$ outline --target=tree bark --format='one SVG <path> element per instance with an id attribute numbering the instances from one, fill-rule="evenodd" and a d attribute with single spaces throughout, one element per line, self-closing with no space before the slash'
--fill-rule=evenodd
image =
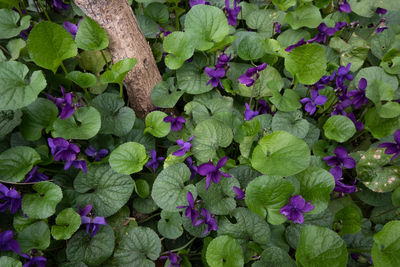
<path id="1" fill-rule="evenodd" d="M 138 117 L 143 118 L 152 110 L 153 106 L 151 102 L 151 91 L 154 86 L 162 80 L 150 47 L 140 29 L 132 9 L 129 5 L 127 0 L 75 0 L 75 4 L 89 17 L 96 21 L 107 33 L 110 41 L 109 48 L 112 60 L 114 63 L 124 58 L 132 57 L 137 59 L 137 63 L 131 71 L 127 75 L 124 82 L 127 91 L 130 104 Z"/>

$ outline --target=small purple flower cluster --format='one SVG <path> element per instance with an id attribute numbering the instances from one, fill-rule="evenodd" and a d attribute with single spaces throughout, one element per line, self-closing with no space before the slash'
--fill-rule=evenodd
<path id="1" fill-rule="evenodd" d="M 182 127 L 185 122 L 186 122 L 185 118 L 179 116 L 175 117 L 171 116 L 168 116 L 164 118 L 163 121 L 167 123 L 171 123 L 171 130 L 172 132 L 177 131 L 182 131 Z"/>
<path id="2" fill-rule="evenodd" d="M 245 103 L 245 107 L 244 116 L 245 120 L 248 121 L 257 116 L 263 114 L 274 114 L 271 110 L 271 109 L 268 103 L 264 99 L 260 99 L 258 102 L 258 109 L 255 111 L 251 110 L 248 103 Z"/>
<path id="3" fill-rule="evenodd" d="M 37 171 L 38 167 L 36 166 L 34 166 L 31 171 L 26 174 L 24 183 L 32 183 L 37 182 L 44 181 L 48 180 L 48 177 L 44 174 Z"/>
<path id="4" fill-rule="evenodd" d="M 400 129 L 394 133 L 394 143 L 388 142 L 383 143 L 378 146 L 382 148 L 386 148 L 385 150 L 385 154 L 391 155 L 389 154 L 394 154 L 391 160 L 393 160 L 399 156 L 400 154 Z"/>
<path id="5" fill-rule="evenodd" d="M 198 170 L 197 171 L 200 175 L 205 176 L 206 176 L 206 189 L 208 189 L 211 183 L 211 181 L 216 184 L 220 183 L 221 176 L 227 177 L 227 178 L 231 177 L 231 175 L 227 173 L 220 171 L 220 167 L 221 169 L 226 163 L 228 159 L 228 157 L 222 157 L 218 162 L 216 166 L 213 164 L 211 160 L 198 166 Z"/>
<path id="6" fill-rule="evenodd" d="M 214 87 L 216 87 L 219 85 L 223 88 L 224 88 L 221 82 L 221 79 L 226 76 L 226 71 L 229 67 L 229 62 L 231 58 L 231 55 L 227 56 L 224 52 L 218 58 L 217 63 L 215 68 L 206 67 L 205 70 L 206 74 L 211 78 L 207 83 L 207 85 L 210 84 Z"/>
<path id="7" fill-rule="evenodd" d="M 177 255 L 170 251 L 168 251 L 169 256 L 162 256 L 158 259 L 168 259 L 170 261 L 170 265 L 166 266 L 169 267 L 180 267 L 179 260 L 180 262 L 181 258 L 179 255 Z"/>
<path id="8" fill-rule="evenodd" d="M 291 197 L 289 204 L 288 204 L 284 206 L 280 209 L 280 214 L 285 215 L 287 219 L 292 221 L 296 224 L 297 223 L 302 224 L 304 221 L 303 213 L 308 212 L 314 209 L 314 206 L 308 201 L 306 202 L 302 196 L 298 195 L 295 195 Z"/>
<path id="9" fill-rule="evenodd" d="M 335 156 L 327 156 L 322 159 L 329 165 L 333 167 L 329 171 L 333 176 L 335 180 L 335 186 L 334 191 L 342 193 L 353 193 L 357 190 L 355 185 L 356 181 L 355 179 L 353 185 L 344 184 L 341 180 L 343 180 L 343 168 L 352 169 L 356 167 L 356 162 L 348 153 L 345 147 L 337 147 L 334 151 Z"/>
<path id="10" fill-rule="evenodd" d="M 59 111 L 59 112 L 58 116 L 63 120 L 68 118 L 72 116 L 75 110 L 78 106 L 77 105 L 72 103 L 72 98 L 73 100 L 74 96 L 72 93 L 65 93 L 65 89 L 61 86 L 60 85 L 63 97 L 61 98 L 56 98 L 48 94 L 47 95 L 48 99 L 49 99 L 54 103 L 55 103 Z"/>
<path id="11" fill-rule="evenodd" d="M 237 23 L 237 17 L 240 12 L 241 8 L 242 7 L 237 6 L 237 3 L 239 3 L 235 0 L 233 0 L 233 8 L 230 8 L 230 0 L 225 0 L 225 9 L 228 22 L 228 24 L 232 25 L 232 26 L 236 27 Z"/>
<path id="12" fill-rule="evenodd" d="M 252 86 L 259 77 L 259 72 L 263 71 L 267 66 L 267 63 L 266 63 L 261 64 L 261 65 L 249 68 L 248 69 L 245 74 L 241 75 L 238 79 L 239 83 L 246 85 L 248 87 Z"/>
<path id="13" fill-rule="evenodd" d="M 12 188 L 8 188 L 4 185 L 0 183 L 0 212 L 3 212 L 9 209 L 11 214 L 15 214 L 20 208 L 21 207 L 22 197 L 20 193 L 19 192 Z"/>
<path id="14" fill-rule="evenodd" d="M 64 138 L 59 137 L 57 138 L 48 138 L 48 144 L 50 148 L 55 161 L 60 161 L 66 162 L 64 166 L 64 170 L 69 169 L 72 165 L 76 168 L 81 169 L 87 174 L 87 166 L 85 160 L 78 160 L 76 155 L 80 153 L 80 148 L 75 144 L 64 139 Z"/>
<path id="15" fill-rule="evenodd" d="M 92 208 L 92 205 L 87 205 L 85 208 L 81 209 L 79 207 L 79 211 L 78 213 L 81 217 L 81 225 L 85 225 L 87 234 L 91 233 L 90 237 L 91 237 L 95 236 L 100 228 L 100 225 L 107 225 L 106 221 L 104 217 L 95 216 L 93 215 L 95 214 L 91 213 Z"/>

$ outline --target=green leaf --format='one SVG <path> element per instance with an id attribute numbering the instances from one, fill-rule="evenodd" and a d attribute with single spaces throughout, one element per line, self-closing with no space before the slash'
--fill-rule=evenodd
<path id="1" fill-rule="evenodd" d="M 154 261 L 159 257 L 161 250 L 161 242 L 159 238 L 155 232 L 151 229 L 146 227 L 141 227 L 139 226 L 128 230 L 117 247 L 114 253 L 114 258 L 117 266 L 133 266 L 150 267 L 154 267 L 155 265 Z"/>
<path id="2" fill-rule="evenodd" d="M 231 143 L 233 138 L 233 134 L 231 129 L 223 122 L 219 120 L 215 119 L 208 119 L 199 123 L 196 127 L 193 134 L 194 138 L 192 142 L 192 151 L 195 157 L 201 162 L 205 162 L 212 158 L 216 155 L 216 150 L 220 147 L 228 147 Z"/>
<path id="3" fill-rule="evenodd" d="M 183 233 L 182 224 L 182 220 L 181 216 L 179 212 L 170 212 L 163 210 L 162 210 L 161 214 L 161 218 L 158 222 L 157 227 L 161 235 L 169 239 L 174 239 L 174 240 L 180 237 Z"/>
<path id="4" fill-rule="evenodd" d="M 66 250 L 66 256 L 68 260 L 73 262 L 77 262 L 81 261 L 90 266 L 98 266 L 112 255 L 114 248 L 115 237 L 112 228 L 108 225 L 101 225 L 99 230 L 95 236 L 91 238 L 89 233 L 88 235 L 85 230 L 81 230 L 74 234 L 68 243 Z"/>
<path id="5" fill-rule="evenodd" d="M 42 135 L 42 130 L 47 128 L 53 124 L 56 119 L 58 114 L 58 110 L 55 104 L 49 100 L 44 98 L 37 98 L 36 101 L 27 106 L 23 111 L 22 123 L 20 127 L 20 131 L 25 139 L 31 141 L 35 141 L 39 139 Z"/>
<path id="6" fill-rule="evenodd" d="M 278 247 L 273 247 L 268 248 L 264 250 L 260 256 L 260 261 L 256 261 L 252 266 L 253 267 L 276 266 L 293 267 L 297 266 L 294 260 L 289 256 L 287 252 L 282 249 Z"/>
<path id="7" fill-rule="evenodd" d="M 311 201 L 311 203 L 315 208 L 309 213 L 319 213 L 326 209 L 328 205 L 330 198 L 330 194 L 335 186 L 335 181 L 332 175 L 327 171 L 321 168 L 315 167 L 309 167 L 304 171 L 300 173 L 295 175 L 294 179 L 296 179 L 298 184 L 299 190 L 298 194 L 308 201 Z"/>
<path id="8" fill-rule="evenodd" d="M 34 26 L 28 37 L 27 44 L 27 48 L 31 59 L 39 66 L 51 70 L 55 73 L 60 65 L 61 65 L 63 60 L 73 57 L 77 55 L 77 47 L 71 35 L 61 26 L 55 23 L 48 21 L 42 21 Z"/>
<path id="9" fill-rule="evenodd" d="M 301 29 L 296 30 L 290 29 L 288 29 L 284 31 L 277 37 L 277 40 L 282 47 L 286 47 L 292 45 L 296 43 L 303 38 L 306 40 L 310 39 L 310 34 L 308 31 Z"/>
<path id="10" fill-rule="evenodd" d="M 299 102 L 300 98 L 296 91 L 289 89 L 285 89 L 283 95 L 276 91 L 273 91 L 273 97 L 270 98 L 271 103 L 274 104 L 279 111 L 288 112 L 294 111 L 300 108 L 301 108 L 301 103 Z"/>
<path id="11" fill-rule="evenodd" d="M 262 47 L 262 40 L 260 37 L 253 35 L 246 35 L 240 42 L 238 48 L 238 55 L 241 59 L 246 60 L 255 60 L 261 58 L 265 53 Z"/>
<path id="12" fill-rule="evenodd" d="M 164 38 L 163 43 L 163 48 L 168 54 L 165 58 L 165 63 L 168 68 L 173 70 L 178 69 L 182 66 L 184 62 L 192 56 L 194 52 L 194 45 L 192 37 L 186 32 L 175 31 Z"/>
<path id="13" fill-rule="evenodd" d="M 339 229 L 340 229 L 339 233 L 340 235 L 347 234 L 353 234 L 359 232 L 361 229 L 361 225 L 362 213 L 359 207 L 355 205 L 351 205 L 343 208 L 336 213 L 335 217 L 335 221 L 339 221 L 341 225 Z"/>
<path id="14" fill-rule="evenodd" d="M 163 108 L 173 108 L 176 104 L 184 92 L 178 89 L 174 84 L 174 78 L 170 77 L 167 81 L 162 81 L 155 85 L 152 90 L 151 95 L 152 102 L 155 106 Z"/>
<path id="15" fill-rule="evenodd" d="M 213 88 L 211 84 L 207 84 L 210 78 L 205 72 L 204 69 L 207 63 L 207 58 L 200 56 L 195 55 L 192 62 L 186 62 L 183 67 L 178 70 L 176 74 L 177 80 L 177 87 L 189 94 L 201 94 L 212 90 Z"/>
<path id="16" fill-rule="evenodd" d="M 0 266 L 7 267 L 22 267 L 22 263 L 18 260 L 11 257 L 6 256 L 2 256 L 1 258 L 0 256 Z"/>
<path id="17" fill-rule="evenodd" d="M 212 214 L 219 215 L 227 215 L 236 208 L 236 199 L 235 201 L 236 194 L 233 189 L 233 186 L 240 187 L 239 183 L 234 177 L 228 178 L 222 177 L 221 182 L 217 184 L 213 184 L 206 190 L 206 181 L 207 180 L 203 179 L 196 184 L 197 191 L 199 195 L 204 202 L 205 206 Z"/>
<path id="18" fill-rule="evenodd" d="M 21 31 L 26 29 L 29 27 L 30 23 L 30 16 L 25 16 L 21 19 L 19 27 L 17 24 L 20 17 L 19 13 L 12 10 L 4 9 L 0 9 L 0 39 L 8 39 L 18 35 Z"/>
<path id="19" fill-rule="evenodd" d="M 382 59 L 384 55 L 388 52 L 392 45 L 395 41 L 395 34 L 393 30 L 391 29 L 387 29 L 379 34 L 375 34 L 371 39 L 371 51 L 373 55 L 380 59 Z"/>
<path id="20" fill-rule="evenodd" d="M 261 175 L 261 174 L 249 166 L 245 165 L 240 165 L 238 166 L 233 168 L 228 171 L 228 173 L 232 175 L 234 177 L 239 181 L 242 188 L 243 188 L 247 187 L 248 183 L 252 181 L 255 178 Z"/>
<path id="21" fill-rule="evenodd" d="M 268 66 L 267 68 L 259 73 L 260 77 L 256 81 L 252 87 L 247 87 L 246 85 L 239 83 L 238 88 L 239 86 L 239 94 L 246 97 L 251 97 L 253 91 L 253 97 L 259 98 L 260 97 L 269 96 L 273 95 L 273 91 L 280 91 L 284 85 L 282 77 L 279 73 L 274 67 Z"/>
<path id="22" fill-rule="evenodd" d="M 340 115 L 336 115 L 331 117 L 325 122 L 325 123 L 323 127 L 325 135 L 328 139 L 334 140 L 340 143 L 342 143 L 350 139 L 356 132 L 355 126 L 354 124 L 348 117 Z"/>
<path id="23" fill-rule="evenodd" d="M 84 50 L 100 50 L 104 49 L 108 47 L 109 41 L 106 33 L 95 21 L 88 17 L 86 17 L 81 20 L 76 34 L 75 41 L 78 47 Z"/>
<path id="24" fill-rule="evenodd" d="M 374 244 L 372 250 L 372 258 L 375 266 L 396 266 L 400 265 L 400 249 L 399 245 L 400 239 L 400 221 L 392 221 L 386 224 L 380 232 L 374 235 Z"/>
<path id="25" fill-rule="evenodd" d="M 289 8 L 296 5 L 296 0 L 272 0 L 272 3 L 277 6 L 277 7 L 283 11 L 285 11 Z"/>
<path id="26" fill-rule="evenodd" d="M 267 38 L 270 38 L 273 34 L 273 23 L 279 19 L 277 19 L 278 15 L 277 11 L 269 9 L 263 9 L 259 10 L 257 9 L 249 14 L 246 18 L 246 23 L 248 27 L 252 29 L 256 29 L 260 36 Z"/>
<path id="27" fill-rule="evenodd" d="M 382 138 L 393 133 L 399 128 L 400 128 L 400 122 L 399 118 L 381 118 L 378 114 L 377 109 L 378 108 L 374 107 L 369 109 L 368 110 L 365 116 L 365 128 L 370 131 L 373 136 L 373 137 L 377 139 Z"/>
<path id="28" fill-rule="evenodd" d="M 238 240 L 241 245 L 247 245 L 251 240 L 261 245 L 267 244 L 270 240 L 271 235 L 269 226 L 267 222 L 262 218 L 248 209 L 247 208 L 239 207 L 232 212 L 232 216 L 236 219 L 236 223 L 232 223 L 226 218 L 219 222 L 218 229 L 218 235 L 229 235 Z"/>
<path id="29" fill-rule="evenodd" d="M 377 1 L 373 0 L 365 0 L 361 1 L 355 0 L 348 0 L 349 5 L 350 4 L 352 12 L 353 12 L 360 16 L 365 17 L 372 17 L 375 13 L 376 8 L 375 5 Z"/>
<path id="30" fill-rule="evenodd" d="M 178 163 L 167 168 L 161 171 L 154 182 L 151 194 L 152 197 L 155 202 L 161 209 L 172 212 L 178 212 L 177 206 L 186 206 L 188 202 L 187 199 L 187 194 L 190 190 L 194 198 L 198 197 L 197 196 L 197 191 L 195 186 L 191 184 L 185 186 L 185 182 L 189 182 L 191 173 L 187 166 L 183 163 Z"/>
<path id="31" fill-rule="evenodd" d="M 73 82 L 82 88 L 86 88 L 91 87 L 96 85 L 97 81 L 97 79 L 95 75 L 90 73 L 84 73 L 80 71 L 73 71 L 69 73 L 65 76 L 65 77 Z"/>
<path id="32" fill-rule="evenodd" d="M 77 192 L 80 193 L 76 198 L 77 206 L 84 207 L 89 204 L 93 205 L 93 208 L 98 216 L 108 217 L 115 213 L 123 206 L 127 203 L 133 191 L 134 186 L 134 182 L 130 176 L 117 173 L 107 165 L 90 165 L 88 168 L 87 174 L 80 172 L 74 181 L 74 187 Z"/>
<path id="33" fill-rule="evenodd" d="M 82 51 L 79 55 L 79 64 L 82 69 L 92 72 L 95 74 L 99 74 L 103 69 L 106 64 L 106 62 L 103 57 L 101 51 Z M 105 50 L 104 49 L 103 54 L 104 54 L 107 61 L 108 62 L 112 61 L 111 60 L 110 53 Z"/>
<path id="34" fill-rule="evenodd" d="M 49 247 L 50 243 L 50 231 L 48 225 L 43 221 L 39 221 L 34 223 L 27 227 L 18 234 L 17 240 L 21 248 L 22 252 L 27 253 L 32 249 L 44 250 Z"/>
<path id="35" fill-rule="evenodd" d="M 100 77 L 101 82 L 104 83 L 116 83 L 122 85 L 124 79 L 128 72 L 134 67 L 137 62 L 138 61 L 134 58 L 125 58 L 121 60 L 120 60 L 112 66 L 110 70 L 105 71 Z"/>
<path id="36" fill-rule="evenodd" d="M 65 139 L 77 139 L 86 140 L 91 138 L 95 136 L 99 132 L 101 125 L 101 117 L 99 112 L 93 107 L 80 107 L 74 112 L 73 116 L 63 120 L 59 118 L 53 123 L 52 137 L 61 137 Z"/>
<path id="37" fill-rule="evenodd" d="M 303 5 L 288 13 L 285 18 L 286 22 L 295 30 L 300 28 L 303 27 L 313 28 L 317 28 L 322 21 L 322 18 L 320 13 L 319 8 L 316 7 L 312 5 Z"/>
<path id="38" fill-rule="evenodd" d="M 376 109 L 380 117 L 385 118 L 394 118 L 400 116 L 400 104 L 396 102 L 386 102 L 392 100 L 394 96 L 394 90 L 389 84 L 379 80 L 372 80 L 372 83 L 368 84 L 366 91 L 366 97 L 373 101 L 376 107 Z M 382 105 L 383 101 L 388 103 Z"/>
<path id="39" fill-rule="evenodd" d="M 265 176 L 265 175 L 256 178 L 247 185 L 245 199 L 247 205 L 250 210 L 264 218 L 265 218 L 268 213 L 268 222 L 275 225 L 281 224 L 286 221 L 286 217 L 280 214 L 280 210 L 288 201 L 290 197 L 293 193 L 295 188 L 290 182 L 280 177 L 274 176 Z"/>
<path id="40" fill-rule="evenodd" d="M 351 63 L 350 71 L 354 72 L 358 70 L 363 64 L 368 55 L 369 47 L 370 46 L 368 42 L 358 36 L 353 34 L 347 42 L 338 37 L 331 38 L 329 46 L 335 50 L 336 50 L 339 55 L 340 59 L 340 65 L 346 66 Z"/>
<path id="41" fill-rule="evenodd" d="M 244 266 L 244 262 L 242 250 L 237 240 L 227 235 L 223 235 L 216 238 L 212 240 L 208 246 L 206 254 L 207 263 L 211 266 L 216 267 L 240 267 Z"/>
<path id="42" fill-rule="evenodd" d="M 73 234 L 78 230 L 81 224 L 81 218 L 79 214 L 75 212 L 72 208 L 68 208 L 63 210 L 57 215 L 56 220 L 56 225 L 53 225 L 51 229 L 51 233 L 54 239 L 57 240 L 65 240 L 70 239 Z"/>
<path id="43" fill-rule="evenodd" d="M 20 182 L 25 179 L 25 175 L 31 170 L 36 163 L 40 161 L 40 155 L 32 148 L 24 146 L 16 146 L 6 150 L 0 154 L 0 174 L 1 180 L 11 182 Z"/>
<path id="44" fill-rule="evenodd" d="M 381 62 L 380 65 L 387 73 L 392 74 L 400 74 L 400 51 L 397 49 L 392 49 L 386 53 L 383 57 Z"/>
<path id="45" fill-rule="evenodd" d="M 395 190 L 394 191 L 392 195 L 392 202 L 393 206 L 400 206 L 400 187 L 399 187 Z"/>
<path id="46" fill-rule="evenodd" d="M 24 194 L 22 201 L 22 209 L 25 214 L 30 218 L 43 219 L 47 218 L 53 215 L 56 211 L 56 207 L 58 203 L 62 200 L 63 194 L 61 188 L 57 185 L 51 182 L 44 181 L 35 183 L 32 188 L 38 193 L 30 194 Z"/>
<path id="47" fill-rule="evenodd" d="M 272 130 L 275 131 L 285 131 L 301 139 L 303 139 L 307 134 L 309 130 L 310 124 L 307 120 L 303 119 L 302 118 L 302 113 L 301 111 L 298 111 L 294 112 L 289 112 L 291 113 L 283 112 L 278 112 L 273 116 L 272 123 Z"/>
<path id="48" fill-rule="evenodd" d="M 17 232 L 21 232 L 23 230 L 27 227 L 38 221 L 38 219 L 35 219 L 24 217 L 21 212 L 21 215 L 14 215 L 13 222 L 13 226 Z"/>
<path id="49" fill-rule="evenodd" d="M 142 198 L 147 198 L 149 196 L 150 192 L 150 187 L 147 181 L 143 179 L 137 179 L 139 180 L 135 180 L 135 192 Z"/>
<path id="50" fill-rule="evenodd" d="M 1 96 L 0 103 L 0 110 L 7 110 L 11 109 L 13 110 L 27 106 L 36 100 L 38 95 L 46 86 L 46 81 L 42 71 L 34 71 L 30 78 L 30 82 L 27 82 L 25 78 L 29 70 L 27 66 L 19 62 L 13 61 L 8 61 L 4 62 L 0 62 L 0 84 L 2 84 L 0 91 Z"/>
<path id="51" fill-rule="evenodd" d="M 259 141 L 253 152 L 251 163 L 253 168 L 267 175 L 272 175 L 289 176 L 300 172 L 304 170 L 309 166 L 310 160 L 310 151 L 307 144 L 302 140 L 284 131 L 278 131 L 263 137 Z"/>
<path id="52" fill-rule="evenodd" d="M 360 70 L 354 79 L 354 84 L 358 84 L 361 78 L 365 78 L 368 82 L 367 89 L 373 84 L 374 80 L 378 80 L 390 85 L 395 91 L 397 89 L 399 84 L 397 79 L 395 76 L 385 73 L 384 69 L 381 68 L 376 66 L 372 66 L 370 67 L 364 68 Z"/>
<path id="53" fill-rule="evenodd" d="M 227 19 L 224 14 L 222 10 L 216 7 L 208 5 L 196 5 L 190 9 L 190 11 L 186 14 L 185 23 L 185 31 L 192 37 L 191 42 L 195 43 L 198 50 L 203 51 L 207 50 L 213 47 L 215 43 L 222 41 L 229 33 L 229 27 Z"/>
<path id="54" fill-rule="evenodd" d="M 160 32 L 159 27 L 158 29 L 158 24 L 150 18 L 146 16 L 137 14 L 135 14 L 138 24 L 143 34 L 146 38 L 150 38 L 155 39 Z"/>
<path id="55" fill-rule="evenodd" d="M 314 84 L 325 74 L 327 65 L 327 61 L 325 51 L 323 47 L 317 44 L 308 44 L 301 46 L 294 49 L 285 57 L 285 68 L 294 75 L 298 78 L 299 82 L 308 85 Z"/>
<path id="56" fill-rule="evenodd" d="M 116 94 L 108 93 L 104 93 L 92 99 L 91 105 L 99 111 L 101 115 L 101 128 L 99 133 L 106 134 L 113 134 L 117 136 L 123 136 L 129 133 L 133 126 L 136 118 L 135 113 L 131 108 L 125 106 L 124 100 Z"/>
<path id="57" fill-rule="evenodd" d="M 22 49 L 26 47 L 26 43 L 23 39 L 19 38 L 15 39 L 11 39 L 7 44 L 7 48 L 9 51 L 11 56 L 11 60 L 15 60 L 19 58 L 20 54 Z"/>
<path id="58" fill-rule="evenodd" d="M 348 258 L 345 242 L 340 238 L 338 234 L 327 228 L 318 226 L 308 225 L 301 229 L 300 239 L 296 253 L 296 261 L 298 265 L 312 267 L 321 266 L 321 262 L 329 262 L 329 266 L 334 267 L 341 267 L 346 266 Z"/>
<path id="59" fill-rule="evenodd" d="M 0 140 L 13 131 L 14 128 L 21 124 L 21 119 L 22 113 L 20 110 L 16 110 L 12 111 L 13 110 L 8 110 L 4 111 L 0 111 Z"/>
<path id="60" fill-rule="evenodd" d="M 149 3 L 144 10 L 144 14 L 148 17 L 157 22 L 161 24 L 168 23 L 169 17 L 169 13 L 168 8 L 167 6 L 160 3 Z"/>
<path id="61" fill-rule="evenodd" d="M 159 138 L 164 137 L 170 132 L 170 123 L 167 123 L 163 121 L 166 116 L 167 118 L 167 114 L 163 112 L 159 111 L 153 111 L 146 116 L 145 121 L 146 128 L 144 129 L 144 133 L 149 133 L 154 136 Z"/>

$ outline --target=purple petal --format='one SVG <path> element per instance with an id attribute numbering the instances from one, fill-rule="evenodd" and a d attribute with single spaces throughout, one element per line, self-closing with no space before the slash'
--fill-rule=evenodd
<path id="1" fill-rule="evenodd" d="M 205 176 L 210 173 L 215 172 L 217 170 L 216 168 L 210 160 L 209 162 L 205 163 L 202 164 L 198 166 L 198 173 L 203 176 Z"/>

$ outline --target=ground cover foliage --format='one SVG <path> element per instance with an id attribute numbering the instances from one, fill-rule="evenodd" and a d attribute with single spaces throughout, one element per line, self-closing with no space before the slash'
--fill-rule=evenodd
<path id="1" fill-rule="evenodd" d="M 400 266 L 400 95 L 398 78 L 400 73 L 400 7 L 396 0 L 316 0 L 222 1 L 139 0 L 131 3 L 139 24 L 152 49 L 163 79 L 152 91 L 151 97 L 156 108 L 141 121 L 129 107 L 123 89 L 123 80 L 128 71 L 135 67 L 136 59 L 125 59 L 112 64 L 107 49 L 109 41 L 106 33 L 71 2 L 35 0 L 0 0 L 0 266 L 221 266 Z"/>

